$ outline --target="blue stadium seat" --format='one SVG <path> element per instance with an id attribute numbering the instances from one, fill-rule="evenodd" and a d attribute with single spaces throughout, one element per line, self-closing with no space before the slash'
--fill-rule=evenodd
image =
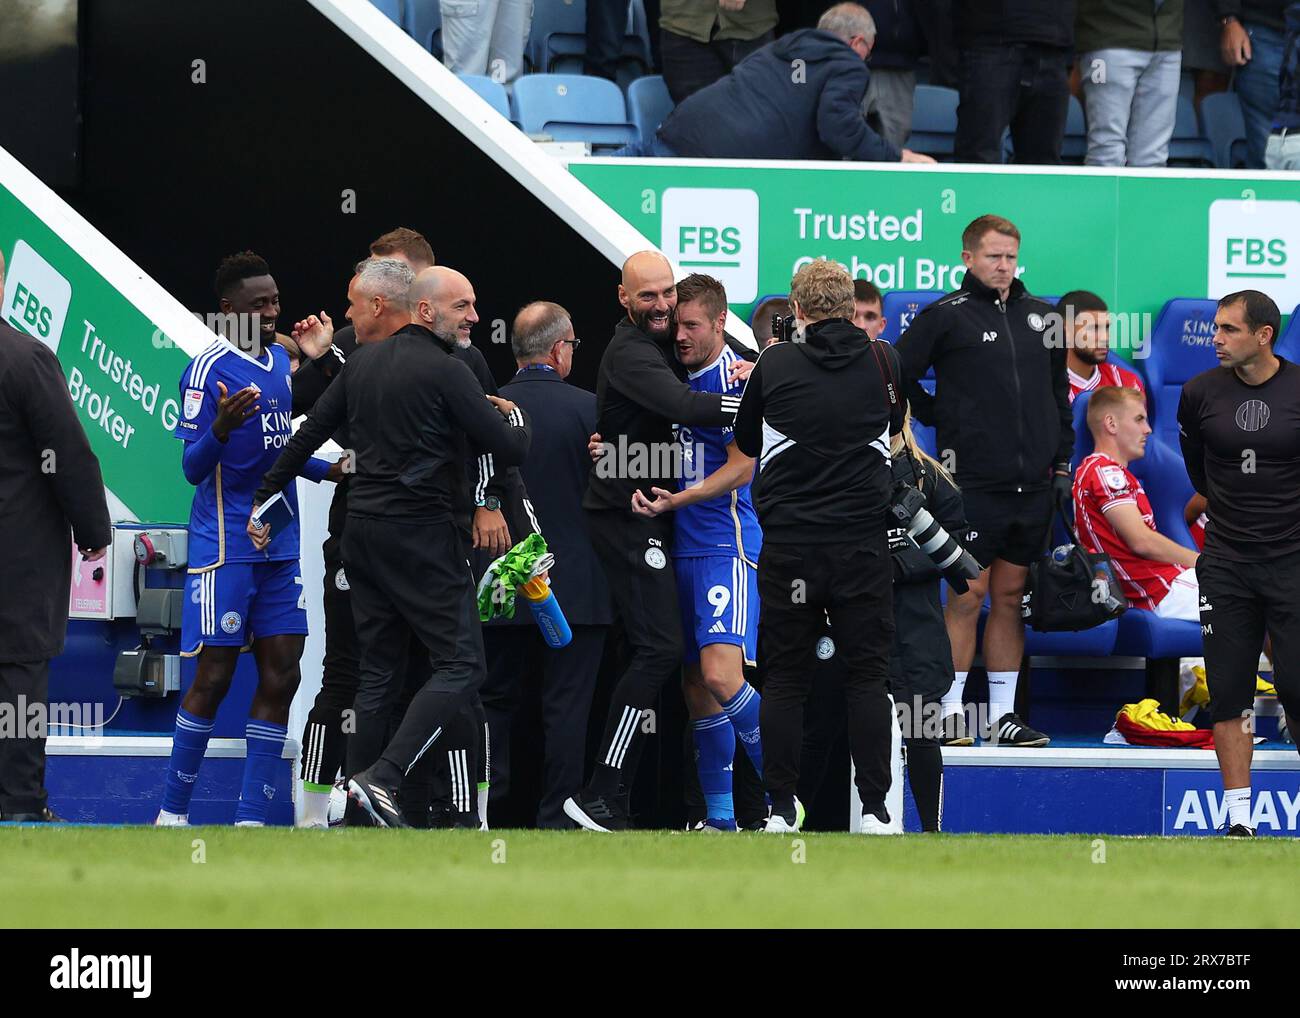
<path id="1" fill-rule="evenodd" d="M 504 85 L 487 76 L 479 75 L 458 75 L 459 79 L 485 100 L 499 113 L 509 121 L 511 117 L 509 97 Z"/>
<path id="2" fill-rule="evenodd" d="M 626 92 L 632 82 L 649 73 L 652 65 L 649 30 L 642 0 L 631 0 L 628 10 L 628 18 L 615 73 L 615 81 Z M 539 52 L 537 59 L 546 60 L 546 64 L 536 64 L 534 69 L 540 72 L 564 74 L 581 74 L 585 72 L 586 39 L 584 25 L 582 38 L 567 25 L 565 31 L 555 35 L 550 51 Z M 599 0 L 599 2 L 616 3 L 620 0 Z"/>
<path id="3" fill-rule="evenodd" d="M 407 33 L 423 47 L 441 60 L 442 54 L 440 0 L 405 0 L 405 10 L 404 27 Z"/>
<path id="4" fill-rule="evenodd" d="M 881 332 L 880 338 L 895 344 L 917 313 L 944 295 L 944 291 L 934 290 L 899 290 L 884 293 L 882 300 L 882 314 L 886 320 L 885 328 Z"/>
<path id="5" fill-rule="evenodd" d="M 1119 620 L 1111 620 L 1099 626 L 1077 632 L 1060 632 L 1044 633 L 1025 627 L 1025 653 L 1030 656 L 1087 657 L 1107 657 L 1114 653 L 1119 629 Z"/>
<path id="6" fill-rule="evenodd" d="M 1167 163 L 1171 166 L 1192 166 L 1213 167 L 1215 163 L 1215 153 L 1209 141 L 1202 137 L 1192 100 L 1181 95 L 1177 103 L 1175 125 L 1169 146 Z"/>
<path id="7" fill-rule="evenodd" d="M 923 424 L 916 418 L 912 418 L 911 427 L 919 447 L 932 457 L 939 459 L 935 430 L 932 426 Z M 921 387 L 932 396 L 935 388 L 935 380 L 931 378 L 921 380 Z"/>
<path id="8" fill-rule="evenodd" d="M 1244 120 L 1239 97 L 1234 91 L 1208 95 L 1202 100 L 1200 115 L 1204 135 L 1210 141 L 1217 167 L 1236 169 L 1245 167 L 1247 153 Z"/>
<path id="9" fill-rule="evenodd" d="M 616 84 L 601 78 L 571 75 L 534 74 L 518 78 L 513 87 L 514 118 L 528 134 L 546 134 L 558 141 L 582 141 L 597 147 L 620 147 L 635 139 L 636 130 L 627 120 L 623 95 Z"/>
<path id="10" fill-rule="evenodd" d="M 1215 300 L 1179 298 L 1167 302 L 1157 317 L 1150 339 L 1150 351 L 1145 363 L 1153 428 L 1171 444 L 1177 446 L 1176 412 L 1182 384 L 1194 375 L 1217 365 L 1212 343 L 1214 332 L 1213 321 L 1217 306 Z"/>
<path id="11" fill-rule="evenodd" d="M 1033 296 L 1040 300 L 1048 303 L 1054 306 L 1060 304 L 1061 295 L 1044 295 L 1035 293 Z"/>
<path id="12" fill-rule="evenodd" d="M 648 144 L 652 141 L 659 126 L 672 110 L 674 105 L 661 75 L 640 77 L 631 83 L 627 91 L 627 109 L 642 141 Z"/>
<path id="13" fill-rule="evenodd" d="M 1293 363 L 1300 362 L 1300 307 L 1297 307 L 1291 314 L 1287 325 L 1283 328 L 1281 336 L 1274 345 L 1274 353 Z"/>
<path id="14" fill-rule="evenodd" d="M 1201 630 L 1198 622 L 1162 618 L 1149 611 L 1130 607 L 1118 620 L 1118 636 L 1115 647 L 1116 654 L 1154 659 L 1189 657 L 1197 657 L 1203 654 Z"/>
<path id="15" fill-rule="evenodd" d="M 928 85 L 916 86 L 910 137 L 904 147 L 937 158 L 953 156 L 957 119 L 958 93 L 955 89 Z"/>
<path id="16" fill-rule="evenodd" d="M 402 0 L 370 0 L 371 3 L 392 21 L 400 26 L 403 21 L 401 7 Z"/>

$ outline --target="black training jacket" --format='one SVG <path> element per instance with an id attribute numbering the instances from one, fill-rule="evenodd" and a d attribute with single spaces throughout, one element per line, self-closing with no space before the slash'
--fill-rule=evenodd
<path id="1" fill-rule="evenodd" d="M 1075 0 L 957 0 L 953 5 L 955 21 L 955 37 L 962 48 L 995 47 L 1019 44 L 1040 45 L 1066 49 L 1073 47 L 1076 10 Z"/>
<path id="2" fill-rule="evenodd" d="M 1006 303 L 967 271 L 961 288 L 920 312 L 897 343 L 915 417 L 935 427 L 940 461 L 950 468 L 962 489 L 1013 492 L 1048 488 L 1054 464 L 1068 468 L 1074 446 L 1064 341 L 1051 317 L 1055 307 L 1027 293 L 1019 279 L 1012 282 Z M 919 381 L 933 364 L 937 387 L 933 399 L 920 388 Z"/>
<path id="3" fill-rule="evenodd" d="M 615 328 L 614 335 L 602 357 L 597 380 L 597 430 L 606 446 L 606 455 L 594 465 L 582 505 L 587 509 L 617 509 L 631 513 L 631 496 L 638 487 L 650 498 L 650 488 L 656 486 L 672 491 L 679 487 L 671 469 L 680 448 L 674 437 L 673 425 L 724 427 L 732 425 L 739 402 L 737 396 L 693 391 L 685 381 L 685 372 L 676 359 L 671 339 L 657 340 L 644 333 L 626 317 Z"/>
<path id="4" fill-rule="evenodd" d="M 423 326 L 409 325 L 382 342 L 358 347 L 266 476 L 254 500 L 260 503 L 290 482 L 304 461 L 340 427 L 346 424 L 357 459 L 348 494 L 349 515 L 376 517 L 398 522 L 429 523 L 453 521 L 465 486 L 464 466 L 470 445 L 493 454 L 499 467 L 519 465 L 527 453 L 531 434 L 525 413 L 517 408 L 507 420 L 487 401 L 482 387 L 467 366 L 452 355 L 452 348 Z"/>
<path id="5" fill-rule="evenodd" d="M 764 350 L 748 380 L 736 421 L 736 443 L 742 452 L 759 460 L 751 489 L 766 542 L 838 543 L 885 531 L 892 487 L 890 464 L 890 436 L 901 429 L 906 412 L 898 353 L 887 343 L 873 341 L 844 318 L 832 318 L 807 326 L 801 342 L 775 343 Z"/>

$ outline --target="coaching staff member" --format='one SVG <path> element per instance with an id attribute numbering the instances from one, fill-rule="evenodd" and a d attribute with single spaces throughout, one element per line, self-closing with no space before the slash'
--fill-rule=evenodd
<path id="1" fill-rule="evenodd" d="M 25 726 L 28 711 L 20 708 L 19 697 L 29 706 L 47 704 L 49 659 L 62 653 L 66 631 L 72 566 L 69 531 L 86 563 L 103 559 L 110 540 L 110 523 L 100 468 L 70 399 L 62 366 L 49 347 L 0 321 L 0 538 L 5 546 L 4 587 L 0 594 L 0 706 Z M 0 738 L 0 820 L 26 822 L 58 821 L 45 802 L 45 736 L 27 738 L 21 731 L 14 737 Z M 0 255 L 0 292 L 3 288 L 4 262 Z"/>
<path id="2" fill-rule="evenodd" d="M 890 436 L 902 430 L 906 410 L 900 362 L 892 346 L 874 342 L 852 323 L 855 291 L 849 274 L 836 263 L 818 260 L 802 268 L 791 281 L 790 303 L 803 333 L 797 342 L 767 346 L 748 380 L 734 430 L 739 451 L 759 461 L 752 491 L 764 538 L 757 571 L 761 603 L 760 652 L 765 669 L 760 725 L 764 749 L 764 780 L 773 805 L 766 831 L 785 832 L 800 829 L 804 809 L 795 796 L 803 737 L 803 706 L 810 689 L 817 643 L 828 616 L 843 670 L 850 745 L 863 811 L 862 830 L 889 823 L 884 799 L 890 783 L 891 716 L 887 688 L 893 633 L 892 570 L 886 530 L 891 499 Z"/>
<path id="3" fill-rule="evenodd" d="M 1294 510 L 1300 502 L 1300 366 L 1275 356 L 1272 347 L 1280 326 L 1279 308 L 1267 295 L 1253 289 L 1225 295 L 1218 303 L 1213 341 L 1220 366 L 1195 376 L 1184 385 L 1178 409 L 1180 440 L 1188 473 L 1196 490 L 1208 498 L 1206 542 L 1196 570 L 1200 588 L 1200 615 L 1217 755 L 1224 784 L 1229 836 L 1252 836 L 1250 789 L 1253 726 L 1246 722 L 1253 708 L 1259 647 L 1266 632 L 1272 639 L 1275 685 L 1293 734 L 1300 723 L 1300 518 Z"/>
<path id="4" fill-rule="evenodd" d="M 986 593 L 992 596 L 984 637 L 984 657 L 989 679 L 989 715 L 992 741 L 1000 745 L 1045 746 L 1049 737 L 1027 727 L 1014 713 L 1016 687 L 1024 646 L 1024 627 L 1020 612 L 1029 564 L 1045 550 L 1054 505 L 1070 505 L 1073 434 L 1065 349 L 1044 343 L 1044 332 L 1054 307 L 1030 295 L 1015 275 L 1021 234 L 1008 219 L 987 214 L 971 222 L 962 235 L 962 260 L 967 269 L 961 287 L 918 314 L 896 345 L 909 381 L 908 395 L 917 418 L 935 426 L 940 459 L 960 485 L 972 535 L 966 547 L 985 568 L 966 594 L 949 596 L 945 611 L 956 677 L 943 702 L 945 741 L 965 740 L 962 699 L 967 674 L 974 659 L 979 611 Z M 918 384 L 932 365 L 937 381 L 933 399 Z"/>
<path id="5" fill-rule="evenodd" d="M 255 508 L 294 478 L 298 460 L 307 457 L 346 422 L 355 454 L 343 551 L 360 651 L 360 682 L 356 700 L 357 730 L 349 739 L 349 795 L 382 826 L 406 827 L 397 794 L 402 779 L 482 682 L 484 667 L 474 583 L 454 517 L 469 439 L 494 455 L 502 466 L 518 465 L 528 450 L 530 432 L 523 412 L 499 397 L 487 397 L 469 369 L 454 359 L 451 345 L 424 325 L 411 323 L 384 341 L 360 346 L 266 476 L 254 500 Z M 412 633 L 428 648 L 433 674 L 415 695 L 395 736 L 383 747 L 392 705 L 401 692 L 408 643 Z M 410 267 L 389 258 L 368 262 L 351 286 L 367 287 L 369 278 L 403 274 L 414 303 L 439 284 L 430 268 L 410 283 Z M 269 527 L 255 530 L 250 519 L 249 531 L 255 543 L 269 540 Z"/>
<path id="6" fill-rule="evenodd" d="M 488 675 L 480 692 L 491 732 L 493 792 L 506 795 L 510 768 L 510 726 L 524 675 L 540 675 L 544 750 L 541 800 L 536 819 L 538 828 L 567 829 L 574 827 L 563 811 L 564 799 L 582 783 L 588 721 L 611 612 L 608 584 L 590 541 L 581 503 L 593 465 L 585 445 L 596 426 L 596 396 L 567 382 L 579 345 L 568 311 L 556 304 L 539 300 L 522 308 L 514 320 L 511 340 L 519 371 L 499 392 L 545 425 L 535 430 L 528 458 L 521 470 L 540 529 L 557 561 L 549 580 L 574 634 L 571 643 L 557 650 L 547 648 L 529 612 L 520 605 L 513 619 L 484 627 Z"/>
<path id="7" fill-rule="evenodd" d="M 627 795 L 643 743 L 643 713 L 653 706 L 662 684 L 680 668 L 683 648 L 675 578 L 671 562 L 672 518 L 668 513 L 651 519 L 632 512 L 632 494 L 639 488 L 648 500 L 654 487 L 677 490 L 675 424 L 721 427 L 732 424 L 739 401 L 735 396 L 691 391 L 674 353 L 676 289 L 671 263 L 656 251 L 633 254 L 624 264 L 618 297 L 626 311 L 601 359 L 597 385 L 597 430 L 607 445 L 592 471 L 583 501 L 591 540 L 610 583 L 612 597 L 631 649 L 631 662 L 614 689 L 593 775 L 587 786 L 564 802 L 565 814 L 586 829 L 605 832 L 626 829 L 628 821 Z"/>

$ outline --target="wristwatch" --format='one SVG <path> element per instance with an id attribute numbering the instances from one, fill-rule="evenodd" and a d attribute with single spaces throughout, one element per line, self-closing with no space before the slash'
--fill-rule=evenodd
<path id="1" fill-rule="evenodd" d="M 502 504 L 500 498 L 494 495 L 488 495 L 482 502 L 478 503 L 478 506 L 494 512 L 500 510 Z"/>
<path id="2" fill-rule="evenodd" d="M 1239 22 L 1239 19 L 1237 15 L 1230 14 L 1223 17 L 1220 20 L 1221 27 L 1226 27 L 1231 22 Z"/>

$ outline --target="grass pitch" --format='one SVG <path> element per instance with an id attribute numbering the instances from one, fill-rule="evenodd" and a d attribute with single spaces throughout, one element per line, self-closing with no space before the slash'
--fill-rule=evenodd
<path id="1" fill-rule="evenodd" d="M 285 829 L 74 827 L 0 829 L 0 925 L 8 927 L 579 927 L 1132 926 L 1295 926 L 1300 919 L 1300 886 L 1285 877 L 1300 863 L 1300 842 L 1285 837 L 1246 841 L 1068 836 L 912 836 L 885 838 L 819 834 L 790 836 L 639 833 L 618 836 L 527 831 L 387 831 L 360 829 L 314 832 Z"/>

